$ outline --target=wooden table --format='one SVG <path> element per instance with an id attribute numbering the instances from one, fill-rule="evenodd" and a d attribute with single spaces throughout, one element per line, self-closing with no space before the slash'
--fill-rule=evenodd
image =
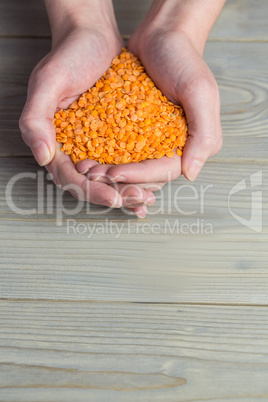
<path id="1" fill-rule="evenodd" d="M 191 197 L 180 201 L 181 215 L 176 207 L 178 187 L 190 184 L 181 177 L 166 188 L 164 197 L 173 199 L 169 210 L 149 215 L 144 221 L 129 217 L 117 209 L 104 215 L 101 207 L 92 207 L 89 215 L 85 206 L 70 225 L 70 216 L 64 215 L 60 223 L 56 203 L 56 190 L 20 138 L 18 120 L 25 98 L 29 74 L 35 64 L 50 49 L 50 33 L 43 5 L 39 0 L 2 0 L 0 6 L 0 81 L 1 89 L 0 206 L 1 242 L 0 293 L 0 402 L 162 401 L 247 401 L 268 400 L 268 257 L 267 248 L 268 134 L 268 2 L 264 0 L 229 0 L 210 36 L 204 57 L 217 78 L 221 94 L 224 144 L 220 153 L 209 160 L 193 187 L 182 187 L 180 197 Z M 146 11 L 146 1 L 119 0 L 115 3 L 121 31 L 127 39 Z M 20 213 L 14 208 L 33 209 L 37 207 L 37 173 L 45 192 L 46 202 L 39 214 Z M 76 201 L 69 195 L 64 195 L 65 205 L 68 209 L 76 207 Z M 29 175 L 17 181 L 12 189 L 10 179 L 21 173 Z M 204 209 L 200 208 L 201 192 L 207 185 Z M 201 223 L 210 227 L 213 233 L 201 233 Z M 150 210 L 156 212 L 161 204 L 160 198 Z M 118 237 L 116 230 L 120 226 L 122 231 Z M 262 221 L 260 216 L 262 195 Z M 249 222 L 251 212 L 254 220 Z"/>

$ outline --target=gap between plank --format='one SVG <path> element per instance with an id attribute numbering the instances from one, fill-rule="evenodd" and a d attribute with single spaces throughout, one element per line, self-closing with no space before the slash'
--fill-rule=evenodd
<path id="1" fill-rule="evenodd" d="M 64 303 L 68 303 L 99 304 L 129 304 L 129 305 L 133 304 L 156 305 L 174 305 L 197 306 L 202 306 L 237 307 L 256 307 L 268 308 L 268 304 L 263 304 L 235 303 L 220 303 L 198 302 L 199 303 L 193 302 L 154 302 L 146 301 L 142 302 L 136 301 L 130 301 L 110 300 L 106 301 L 96 300 L 81 300 L 59 299 L 42 299 L 20 298 L 0 298 L 0 302 L 37 302 Z"/>
<path id="2" fill-rule="evenodd" d="M 252 43 L 268 43 L 268 39 L 245 38 L 244 38 L 208 38 L 207 42 L 231 42 Z M 0 35 L 0 39 L 51 39 L 51 35 Z M 121 35 L 124 40 L 128 40 L 131 36 L 131 34 L 123 34 Z"/>

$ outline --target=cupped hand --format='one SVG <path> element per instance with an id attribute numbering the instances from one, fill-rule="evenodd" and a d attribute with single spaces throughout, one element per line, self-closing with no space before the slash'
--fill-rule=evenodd
<path id="1" fill-rule="evenodd" d="M 61 187 L 67 189 L 76 197 L 97 204 L 113 207 L 127 206 L 140 215 L 144 215 L 144 203 L 153 201 L 154 197 L 152 193 L 146 190 L 141 193 L 138 187 L 125 188 L 121 185 L 110 185 L 92 180 L 88 177 L 78 173 L 69 156 L 60 151 L 60 145 L 55 142 L 55 129 L 52 122 L 55 112 L 62 108 L 66 108 L 84 92 L 88 90 L 104 73 L 109 67 L 112 59 L 120 52 L 123 44 L 118 32 L 112 32 L 106 27 L 98 26 L 98 30 L 94 29 L 71 29 L 67 36 L 54 45 L 51 52 L 40 61 L 33 71 L 29 83 L 27 100 L 19 122 L 23 139 L 30 148 L 39 164 L 46 167 L 55 183 Z M 88 161 L 90 167 L 100 165 L 95 161 Z"/>
<path id="2" fill-rule="evenodd" d="M 220 119 L 220 97 L 216 81 L 212 73 L 202 57 L 202 50 L 197 46 L 181 31 L 164 27 L 163 29 L 146 27 L 142 24 L 130 38 L 129 49 L 140 58 L 149 75 L 162 92 L 174 103 L 182 105 L 185 111 L 188 125 L 188 137 L 179 166 L 176 170 L 177 158 L 173 158 L 172 162 L 159 160 L 159 171 L 161 166 L 162 174 L 172 169 L 180 173 L 180 168 L 185 177 L 191 180 L 195 180 L 207 159 L 217 153 L 222 145 L 222 133 Z M 117 174 L 128 175 L 123 166 L 121 171 L 117 170 Z"/>
<path id="3" fill-rule="evenodd" d="M 186 114 L 188 125 L 188 138 L 181 158 L 175 154 L 173 158 L 163 157 L 159 159 L 148 160 L 137 163 L 132 163 L 113 166 L 108 165 L 104 166 L 98 165 L 90 168 L 90 176 L 99 182 L 108 182 L 113 181 L 123 183 L 134 183 L 153 192 L 158 190 L 167 182 L 175 179 L 182 174 L 190 180 L 195 180 L 204 164 L 208 158 L 218 152 L 222 144 L 222 135 L 220 119 L 220 98 L 216 81 L 211 71 L 204 61 L 201 53 L 194 46 L 185 34 L 176 30 L 158 29 L 151 29 L 141 24 L 130 39 L 128 47 L 133 53 L 139 57 L 149 75 L 161 91 L 172 101 L 183 106 Z M 77 167 L 78 171 L 89 169 L 89 161 L 82 161 Z"/>

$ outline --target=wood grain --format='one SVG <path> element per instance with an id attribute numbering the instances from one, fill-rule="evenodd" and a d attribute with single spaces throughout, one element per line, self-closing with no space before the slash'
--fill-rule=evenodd
<path id="1" fill-rule="evenodd" d="M 40 59 L 50 50 L 50 40 L 18 39 L 0 39 L 0 86 L 1 90 L 0 103 L 0 118 L 1 122 L 0 133 L 1 145 L 0 156 L 4 156 L 8 155 L 15 156 L 31 155 L 31 151 L 24 143 L 21 137 L 18 125 L 18 121 L 26 99 L 28 80 L 31 72 Z"/>
<path id="2" fill-rule="evenodd" d="M 38 173 L 42 179 L 42 171 L 31 158 L 17 159 L 1 159 L 0 179 L 0 231 L 1 246 L 0 295 L 7 298 L 142 301 L 214 303 L 268 304 L 267 286 L 268 282 L 267 259 L 267 208 L 263 207 L 263 230 L 258 233 L 242 225 L 233 217 L 228 209 L 228 195 L 233 185 L 246 178 L 247 189 L 239 192 L 230 199 L 230 207 L 233 212 L 246 219 L 250 219 L 251 201 L 250 175 L 261 170 L 263 185 L 255 189 L 263 192 L 263 197 L 267 193 L 268 165 L 254 164 L 240 164 L 209 162 L 196 182 L 182 189 L 180 194 L 175 191 L 188 183 L 182 178 L 173 182 L 161 193 L 144 221 L 130 217 L 119 210 L 105 211 L 102 207 L 84 204 L 77 214 L 72 213 L 78 202 L 70 195 L 64 195 L 66 214 L 60 215 L 60 203 L 62 191 L 56 192 L 56 187 L 48 180 L 39 186 L 39 201 L 43 188 L 45 198 L 42 212 L 29 214 L 23 211 L 38 208 L 37 179 L 27 177 L 18 181 L 12 190 L 11 197 L 5 198 L 5 191 L 9 179 L 20 173 L 34 174 Z M 21 212 L 17 214 L 10 202 L 12 199 Z M 209 186 L 202 201 L 202 187 Z M 52 192 L 47 198 L 47 187 Z"/>
<path id="3" fill-rule="evenodd" d="M 253 402 L 268 399 L 268 295 L 267 204 L 268 178 L 267 149 L 268 117 L 267 0 L 229 0 L 211 34 L 204 56 L 216 77 L 221 91 L 221 115 L 224 134 L 224 146 L 220 153 L 209 161 L 192 187 L 182 178 L 173 182 L 161 192 L 146 219 L 142 221 L 115 210 L 105 213 L 102 207 L 86 204 L 77 215 L 70 212 L 78 203 L 67 193 L 63 198 L 66 211 L 59 220 L 62 191 L 56 188 L 38 166 L 20 137 L 18 121 L 25 99 L 29 75 L 34 66 L 50 49 L 50 31 L 42 0 L 1 0 L 0 5 L 0 142 L 0 402 L 104 402 L 108 401 L 129 402 L 187 402 L 208 401 Z M 145 15 L 150 1 L 115 0 L 115 7 L 121 32 L 128 37 Z M 239 223 L 231 213 L 250 220 L 253 195 L 258 191 L 257 204 L 262 195 L 263 228 L 259 233 Z M 11 197 L 5 192 L 10 179 L 24 173 L 32 175 L 16 181 Z M 233 195 L 228 209 L 228 196 L 232 188 L 244 179 L 247 187 Z M 251 188 L 252 174 L 258 172 L 262 180 L 259 186 Z M 207 187 L 202 210 L 202 190 Z M 42 190 L 45 198 L 44 205 L 39 203 Z M 25 211 L 39 207 L 39 213 Z M 213 229 L 202 233 L 202 227 Z M 259 203 L 253 210 L 261 210 Z M 15 207 L 25 210 L 16 212 Z"/>
<path id="4" fill-rule="evenodd" d="M 268 348 L 268 314 L 267 307 L 229 307 L 117 303 L 96 303 L 0 301 L 0 401 L 7 402 L 37 401 L 41 402 L 64 401 L 139 401 L 211 401 L 232 400 L 255 401 L 268 398 L 267 370 L 268 366 L 267 352 Z"/>
<path id="5" fill-rule="evenodd" d="M 266 0 L 228 0 L 210 35 L 210 40 L 246 41 L 250 40 L 259 41 L 268 41 L 267 15 L 268 11 L 268 4 Z M 11 0 L 2 0 L 0 3 L 0 14 L 1 18 L 0 31 L 0 36 L 36 36 L 45 37 L 50 36 L 50 30 L 46 14 L 44 5 L 42 0 Z M 120 31 L 123 35 L 129 36 L 141 22 L 150 6 L 153 0 L 114 0 L 114 7 Z"/>
<path id="6" fill-rule="evenodd" d="M 0 1 L 0 14 L 1 18 L 0 31 L 0 36 L 35 36 L 50 36 L 50 30 L 47 16 L 43 0 L 11 0 L 13 1 L 5 0 Z"/>
<path id="7" fill-rule="evenodd" d="M 209 36 L 209 40 L 245 41 L 250 41 L 263 42 L 268 40 L 268 28 L 267 24 L 268 4 L 266 0 L 228 0 L 221 13 Z"/>

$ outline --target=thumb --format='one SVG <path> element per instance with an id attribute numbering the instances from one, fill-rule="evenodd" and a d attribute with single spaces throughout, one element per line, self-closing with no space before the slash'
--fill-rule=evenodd
<path id="1" fill-rule="evenodd" d="M 220 112 L 219 97 L 217 87 L 213 87 L 213 85 L 203 85 L 201 80 L 198 84 L 195 89 L 191 88 L 191 94 L 187 93 L 186 99 L 182 103 L 185 110 L 188 123 L 188 138 L 183 152 L 182 161 L 182 171 L 186 178 L 190 180 L 195 180 L 203 166 L 208 158 L 218 152 L 221 147 L 222 141 L 220 119 Z"/>
<path id="2" fill-rule="evenodd" d="M 33 73 L 29 83 L 28 94 L 26 103 L 19 121 L 19 125 L 22 135 L 22 137 L 25 142 L 31 149 L 36 160 L 40 166 L 46 165 L 53 159 L 55 152 L 55 129 L 52 121 L 57 108 L 58 100 L 57 93 L 57 85 L 50 79 L 46 79 L 46 74 L 37 74 Z"/>

